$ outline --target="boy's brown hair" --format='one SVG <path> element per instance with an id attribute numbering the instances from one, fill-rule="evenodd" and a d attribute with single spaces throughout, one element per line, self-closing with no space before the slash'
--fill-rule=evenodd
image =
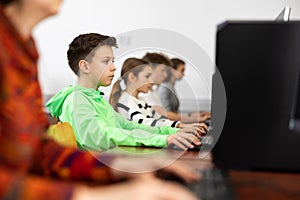
<path id="1" fill-rule="evenodd" d="M 95 49 L 100 46 L 107 45 L 113 47 L 117 47 L 116 39 L 114 37 L 103 35 L 96 33 L 89 33 L 87 34 L 82 34 L 78 36 L 69 44 L 69 48 L 67 52 L 68 63 L 73 72 L 77 75 L 79 70 L 79 64 L 78 66 L 80 60 L 86 60 L 88 61 L 93 57 Z"/>

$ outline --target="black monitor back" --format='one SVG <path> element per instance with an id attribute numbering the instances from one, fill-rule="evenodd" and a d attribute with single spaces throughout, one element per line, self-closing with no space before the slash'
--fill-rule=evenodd
<path id="1" fill-rule="evenodd" d="M 226 116 L 223 129 L 219 139 L 213 149 L 213 157 L 215 164 L 223 168 L 234 169 L 257 170 L 292 171 L 300 172 L 300 133 L 289 128 L 289 124 L 295 110 L 296 101 L 298 94 L 298 82 L 300 63 L 300 22 L 296 21 L 285 22 L 263 21 L 236 21 L 234 22 L 226 22 L 218 26 L 216 46 L 216 64 L 224 83 L 227 101 Z M 212 116 L 217 115 L 221 104 L 218 99 L 218 94 L 222 91 L 217 91 L 216 86 L 220 81 L 215 75 L 213 79 L 212 112 Z"/>

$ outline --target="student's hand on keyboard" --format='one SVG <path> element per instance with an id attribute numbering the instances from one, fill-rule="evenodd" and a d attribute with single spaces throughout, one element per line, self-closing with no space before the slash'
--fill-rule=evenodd
<path id="1" fill-rule="evenodd" d="M 183 180 L 183 182 L 188 183 L 192 183 L 197 182 L 201 179 L 201 175 L 198 170 L 195 169 L 197 168 L 193 168 L 182 161 L 178 160 L 177 161 L 170 165 L 160 170 L 160 171 L 165 172 L 167 172 L 173 174 Z"/>
<path id="2" fill-rule="evenodd" d="M 156 176 L 163 179 L 175 181 L 186 184 L 189 184 L 197 182 L 201 179 L 201 174 L 196 168 L 192 168 L 192 167 L 184 163 L 183 161 L 178 160 L 171 165 L 170 165 L 156 172 Z M 171 180 L 170 178 L 171 176 Z"/>
<path id="3" fill-rule="evenodd" d="M 118 156 L 110 163 L 111 169 L 111 173 L 116 181 L 124 179 L 133 178 L 142 173 L 147 172 L 152 172 L 157 171 L 164 174 L 166 173 L 175 175 L 179 177 L 184 181 L 188 183 L 197 181 L 200 179 L 200 175 L 195 169 L 188 165 L 178 160 L 174 162 L 174 159 L 169 159 L 165 157 L 155 156 L 148 157 L 146 156 L 125 156 Z"/>
<path id="4" fill-rule="evenodd" d="M 148 200 L 166 200 L 164 199 L 173 200 L 197 200 L 197 197 L 189 190 L 183 186 L 173 182 L 161 180 L 157 178 L 155 178 L 153 174 L 144 174 L 138 176 L 130 181 L 122 182 L 117 184 L 113 184 L 109 186 L 93 187 L 79 187 L 75 188 L 74 193 L 72 197 L 73 200 L 86 199 L 92 200 L 95 199 L 120 199 L 141 200 L 139 199 Z"/>
<path id="5" fill-rule="evenodd" d="M 169 135 L 167 139 L 167 143 L 170 147 L 170 145 L 174 145 L 183 150 L 188 150 L 188 148 L 194 148 L 194 145 L 198 146 L 202 144 L 201 143 L 199 139 L 200 137 L 198 131 L 194 129 L 195 130 L 186 131 L 182 129 L 181 129 L 175 134 Z"/>
<path id="6" fill-rule="evenodd" d="M 183 123 L 180 123 L 178 128 L 180 128 L 184 131 L 194 133 L 195 135 L 199 137 L 205 135 L 206 135 L 206 134 L 208 130 L 208 126 L 204 123 L 191 123 L 187 124 Z"/>
<path id="7" fill-rule="evenodd" d="M 135 181 L 131 187 L 136 188 L 136 192 L 134 197 L 131 199 L 135 199 L 140 200 L 140 199 L 147 200 L 151 200 L 155 199 L 159 200 L 163 200 L 167 199 L 172 200 L 196 200 L 197 198 L 192 192 L 183 186 L 177 183 L 163 180 L 154 177 L 152 173 L 148 177 L 146 176 L 141 177 L 136 180 Z"/>

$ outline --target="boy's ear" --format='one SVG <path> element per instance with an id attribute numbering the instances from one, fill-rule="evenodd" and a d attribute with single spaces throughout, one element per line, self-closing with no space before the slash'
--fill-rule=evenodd
<path id="1" fill-rule="evenodd" d="M 78 64 L 79 66 L 79 70 L 84 73 L 89 73 L 89 66 L 87 62 L 88 61 L 82 60 L 80 60 Z"/>

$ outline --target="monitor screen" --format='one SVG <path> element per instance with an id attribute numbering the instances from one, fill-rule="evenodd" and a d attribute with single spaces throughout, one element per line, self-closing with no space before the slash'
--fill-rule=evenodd
<path id="1" fill-rule="evenodd" d="M 300 172 L 300 159 L 298 159 L 300 150 L 300 133 L 295 129 L 300 121 L 300 91 L 299 82 L 300 56 L 300 21 L 270 21 L 228 21 L 218 26 L 216 42 L 216 65 L 222 78 L 226 94 L 226 115 L 222 132 L 213 150 L 213 158 L 216 165 L 222 167 L 231 169 L 290 171 Z M 212 105 L 216 107 L 222 103 L 216 94 L 220 93 L 213 87 Z M 213 108 L 212 121 L 215 127 L 214 117 L 216 112 Z M 291 121 L 295 123 L 291 130 Z"/>

